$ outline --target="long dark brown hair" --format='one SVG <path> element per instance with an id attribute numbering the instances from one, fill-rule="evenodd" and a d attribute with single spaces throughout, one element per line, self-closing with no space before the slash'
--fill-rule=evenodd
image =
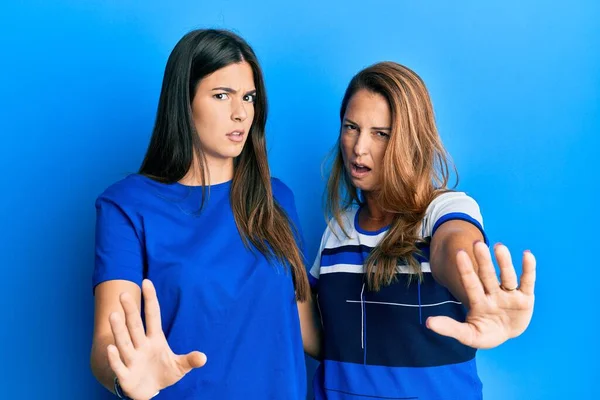
<path id="1" fill-rule="evenodd" d="M 265 127 L 267 115 L 267 102 L 263 74 L 254 51 L 241 37 L 229 31 L 208 29 L 189 32 L 177 43 L 169 57 L 165 70 L 154 129 L 145 157 L 140 168 L 139 173 L 164 183 L 173 183 L 183 179 L 195 161 L 201 175 L 203 190 L 201 210 L 206 200 L 205 156 L 192 119 L 191 105 L 199 82 L 208 75 L 222 68 L 235 63 L 246 62 L 251 66 L 256 87 L 255 113 L 248 140 L 241 153 L 234 161 L 234 174 L 231 189 L 230 200 L 236 224 L 246 246 L 253 246 L 270 260 L 275 260 L 290 266 L 298 300 L 306 300 L 310 291 L 302 257 L 296 242 L 297 230 L 281 206 L 274 200 L 266 150 Z"/>
<path id="2" fill-rule="evenodd" d="M 353 77 L 346 90 L 340 110 L 340 120 L 343 121 L 349 101 L 356 92 L 364 89 L 382 96 L 387 100 L 391 111 L 392 130 L 383 160 L 381 189 L 376 194 L 377 201 L 384 211 L 392 213 L 394 217 L 390 227 L 383 239 L 372 251 L 365 263 L 366 280 L 371 291 L 394 282 L 399 264 L 408 264 L 421 280 L 422 276 L 420 265 L 415 256 L 420 252 L 417 246 L 421 239 L 418 231 L 428 206 L 436 196 L 448 190 L 449 172 L 449 158 L 436 128 L 433 109 L 429 94 L 422 79 L 409 68 L 393 62 L 381 62 L 363 70 Z M 333 218 L 346 234 L 342 217 L 343 213 L 356 204 L 363 205 L 364 200 L 348 176 L 344 166 L 339 138 L 326 190 L 326 213 L 328 218 Z"/>

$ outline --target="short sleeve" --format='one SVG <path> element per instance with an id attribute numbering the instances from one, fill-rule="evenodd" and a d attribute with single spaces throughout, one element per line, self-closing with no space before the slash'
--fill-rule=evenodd
<path id="1" fill-rule="evenodd" d="M 310 269 L 308 276 L 310 285 L 313 290 L 316 290 L 318 283 L 320 275 L 321 262 L 321 258 L 322 252 L 327 241 L 328 231 L 329 233 L 329 228 L 326 229 L 322 236 L 320 246 L 312 266 Z"/>
<path id="2" fill-rule="evenodd" d="M 463 192 L 449 192 L 440 195 L 432 201 L 427 210 L 423 226 L 423 230 L 422 234 L 424 238 L 433 236 L 438 228 L 446 222 L 453 220 L 462 220 L 470 223 L 477 227 L 481 232 L 487 245 L 488 239 L 483 226 L 483 220 L 478 203 L 474 199 Z"/>
<path id="3" fill-rule="evenodd" d="M 131 218 L 116 202 L 101 195 L 96 201 L 95 255 L 95 263 L 93 275 L 93 289 L 99 284 L 106 281 L 119 279 L 131 281 L 141 286 L 143 277 L 144 263 L 143 250 L 140 238 Z"/>
<path id="4" fill-rule="evenodd" d="M 272 178 L 272 182 L 274 195 L 277 201 L 284 210 L 288 217 L 292 226 L 292 230 L 297 244 L 300 251 L 300 254 L 305 265 L 307 264 L 306 260 L 305 243 L 303 232 L 299 219 L 295 202 L 295 197 L 291 189 L 280 180 L 276 178 Z"/>
<path id="5" fill-rule="evenodd" d="M 306 264 L 305 247 L 305 243 L 302 229 L 296 207 L 294 198 L 292 193 L 291 204 L 286 210 L 293 226 L 295 238 L 303 259 Z"/>

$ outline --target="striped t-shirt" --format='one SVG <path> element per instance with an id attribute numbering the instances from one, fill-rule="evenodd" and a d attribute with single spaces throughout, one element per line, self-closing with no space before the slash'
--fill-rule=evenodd
<path id="1" fill-rule="evenodd" d="M 318 369 L 313 383 L 316 400 L 397 399 L 443 400 L 450 399 L 473 400 L 482 398 L 482 385 L 476 370 L 475 349 L 463 345 L 454 339 L 438 335 L 424 325 L 429 316 L 445 315 L 462 322 L 466 315 L 465 308 L 448 290 L 433 279 L 429 262 L 429 243 L 437 228 L 448 220 L 463 220 L 472 223 L 483 232 L 483 224 L 478 204 L 463 192 L 448 192 L 438 196 L 429 206 L 420 229 L 424 244 L 419 246 L 423 254 L 417 256 L 424 276 L 422 283 L 415 279 L 408 285 L 410 267 L 400 264 L 396 281 L 377 292 L 369 291 L 365 284 L 363 265 L 371 251 L 386 234 L 388 227 L 372 232 L 361 229 L 358 224 L 359 207 L 346 212 L 343 217 L 348 239 L 334 219 L 323 235 L 319 253 L 309 273 L 312 288 L 317 292 L 317 299 L 324 330 L 324 359 Z"/>

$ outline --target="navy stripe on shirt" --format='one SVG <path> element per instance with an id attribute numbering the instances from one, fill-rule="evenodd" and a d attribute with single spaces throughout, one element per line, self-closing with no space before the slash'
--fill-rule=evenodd
<path id="1" fill-rule="evenodd" d="M 328 289 L 319 291 L 318 300 L 322 314 L 324 328 L 327 333 L 325 337 L 325 359 L 344 362 L 399 367 L 426 367 L 458 363 L 470 360 L 475 357 L 475 350 L 461 344 L 454 339 L 439 335 L 428 329 L 424 323 L 428 316 L 445 315 L 460 321 L 464 321 L 465 309 L 446 289 L 436 284 L 431 274 L 425 272 L 423 283 L 415 281 L 408 285 L 408 274 L 397 274 L 398 280 L 391 285 L 384 287 L 378 292 L 371 292 L 364 288 L 364 305 L 361 299 L 364 281 L 364 274 L 340 273 L 322 274 L 319 283 Z M 423 286 L 419 292 L 419 285 Z"/>

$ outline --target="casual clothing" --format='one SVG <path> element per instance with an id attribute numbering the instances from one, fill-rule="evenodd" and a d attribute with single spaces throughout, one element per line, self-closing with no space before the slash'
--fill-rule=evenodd
<path id="1" fill-rule="evenodd" d="M 420 235 L 424 244 L 418 246 L 422 254 L 416 256 L 424 276 L 422 283 L 415 279 L 409 284 L 411 269 L 406 265 L 400 265 L 396 281 L 377 292 L 369 291 L 365 283 L 363 266 L 370 252 L 386 235 L 388 227 L 372 233 L 361 229 L 358 223 L 359 209 L 354 208 L 344 214 L 343 219 L 348 238 L 334 219 L 323 235 L 319 253 L 310 272 L 311 287 L 318 292 L 318 301 L 324 329 L 324 359 L 314 378 L 315 399 L 319 400 L 391 399 L 414 399 L 427 400 L 450 399 L 473 400 L 482 398 L 482 385 L 477 375 L 474 349 L 463 345 L 454 339 L 438 335 L 424 325 L 429 316 L 445 315 L 464 322 L 466 314 L 465 308 L 448 290 L 433 279 L 429 262 L 429 246 L 432 237 L 440 225 L 451 220 L 463 220 L 472 223 L 483 232 L 482 218 L 477 203 L 463 192 L 448 192 L 437 197 L 429 206 L 421 226 Z"/>
<path id="2" fill-rule="evenodd" d="M 198 350 L 207 354 L 206 366 L 192 371 L 176 384 L 161 391 L 156 400 L 219 399 L 304 399 L 306 394 L 306 377 L 304 353 L 291 273 L 276 261 L 269 262 L 260 252 L 245 247 L 236 225 L 230 203 L 231 181 L 207 187 L 207 199 L 201 212 L 202 187 L 190 187 L 178 183 L 164 184 L 135 173 L 109 187 L 97 200 L 96 260 L 93 281 L 94 287 L 104 281 L 122 279 L 141 285 L 142 279 L 149 278 L 155 286 L 161 309 L 162 327 L 171 348 L 177 354 Z M 293 193 L 280 180 L 272 179 L 273 195 L 299 230 Z"/>

